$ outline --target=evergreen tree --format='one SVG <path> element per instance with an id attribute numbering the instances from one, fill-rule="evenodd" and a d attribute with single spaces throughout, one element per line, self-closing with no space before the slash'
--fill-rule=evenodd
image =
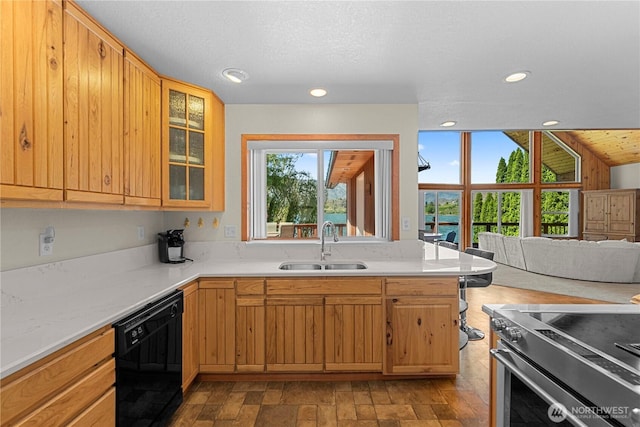
<path id="1" fill-rule="evenodd" d="M 479 192 L 475 195 L 473 210 L 473 222 L 477 222 L 481 221 L 481 218 L 483 206 L 483 194 Z"/>
<path id="2" fill-rule="evenodd" d="M 497 202 L 494 197 L 493 193 L 489 192 L 486 196 L 483 203 L 482 210 L 481 218 L 480 222 L 484 222 L 497 223 Z M 497 229 L 494 226 L 491 231 L 496 233 Z"/>
<path id="3" fill-rule="evenodd" d="M 529 182 L 529 157 L 528 153 L 523 153 L 523 157 L 522 166 L 520 177 L 518 181 L 516 182 L 522 182 L 524 183 Z"/>
<path id="4" fill-rule="evenodd" d="M 506 179 L 507 175 L 507 164 L 504 158 L 502 157 L 501 157 L 498 164 L 496 175 L 496 183 L 504 183 Z"/>

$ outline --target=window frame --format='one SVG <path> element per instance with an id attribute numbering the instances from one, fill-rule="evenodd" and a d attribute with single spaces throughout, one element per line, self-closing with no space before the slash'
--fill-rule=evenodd
<path id="1" fill-rule="evenodd" d="M 391 170 L 389 174 L 390 180 L 390 187 L 388 203 L 389 215 L 388 237 L 384 241 L 399 240 L 399 134 L 241 134 L 241 153 L 242 157 L 241 168 L 241 201 L 242 205 L 241 224 L 241 240 L 255 242 L 292 242 L 292 240 L 253 240 L 250 235 L 251 225 L 251 188 L 252 149 L 248 147 L 255 143 L 266 142 L 271 144 L 279 142 L 283 142 L 284 149 L 294 141 L 305 142 L 318 142 L 327 141 L 336 142 L 340 141 L 351 142 L 362 142 L 362 150 L 371 148 L 365 144 L 369 141 L 390 141 L 392 145 L 390 152 L 390 157 Z M 357 241 L 379 241 L 380 239 L 375 237 L 365 238 L 360 237 Z M 315 240 L 305 240 L 311 242 Z"/>

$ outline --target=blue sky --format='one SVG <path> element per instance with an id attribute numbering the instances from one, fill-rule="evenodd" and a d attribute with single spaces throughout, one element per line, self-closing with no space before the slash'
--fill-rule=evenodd
<path id="1" fill-rule="evenodd" d="M 459 161 L 460 155 L 460 133 L 452 131 L 419 132 L 418 141 L 419 154 L 431 164 L 431 169 L 419 173 L 419 183 L 459 183 L 460 165 Z M 472 132 L 472 183 L 495 183 L 495 176 L 499 158 L 504 157 L 507 161 L 510 154 L 518 146 L 503 133 L 498 131 Z"/>
<path id="2" fill-rule="evenodd" d="M 455 131 L 432 131 L 430 132 L 419 132 L 418 141 L 419 152 L 431 165 L 431 169 L 419 173 L 419 183 L 459 183 L 460 133 Z M 501 132 L 497 131 L 472 132 L 472 183 L 495 183 L 495 174 L 499 159 L 503 157 L 508 160 L 510 153 L 518 146 Z M 317 178 L 317 155 L 313 153 L 304 153 L 296 164 L 296 170 L 307 170 L 315 180 Z M 329 160 L 329 151 L 326 151 L 325 169 Z"/>

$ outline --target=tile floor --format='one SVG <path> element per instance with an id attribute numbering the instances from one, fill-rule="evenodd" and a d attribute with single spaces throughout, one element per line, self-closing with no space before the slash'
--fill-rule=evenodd
<path id="1" fill-rule="evenodd" d="M 459 376 L 453 378 L 371 381 L 352 381 L 330 382 L 326 381 L 240 382 L 196 382 L 184 396 L 184 402 L 172 419 L 171 426 L 216 427 L 231 426 L 288 427 L 329 426 L 348 427 L 352 426 L 405 427 L 419 426 L 430 427 L 488 426 L 489 402 L 489 337 L 479 341 L 472 341 L 461 352 Z M 497 286 L 468 289 L 468 323 L 487 332 L 488 318 L 481 310 L 482 304 L 493 303 L 584 303 L 597 301 L 540 292 Z"/>

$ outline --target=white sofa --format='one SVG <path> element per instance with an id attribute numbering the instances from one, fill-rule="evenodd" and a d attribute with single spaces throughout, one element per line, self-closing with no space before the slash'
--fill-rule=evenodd
<path id="1" fill-rule="evenodd" d="M 523 238 L 507 236 L 496 233 L 479 233 L 479 248 L 495 252 L 494 261 L 535 273 L 580 280 L 608 282 L 631 283 L 640 283 L 640 243 L 635 243 L 623 241 L 605 241 L 557 240 L 541 237 L 527 237 Z"/>

